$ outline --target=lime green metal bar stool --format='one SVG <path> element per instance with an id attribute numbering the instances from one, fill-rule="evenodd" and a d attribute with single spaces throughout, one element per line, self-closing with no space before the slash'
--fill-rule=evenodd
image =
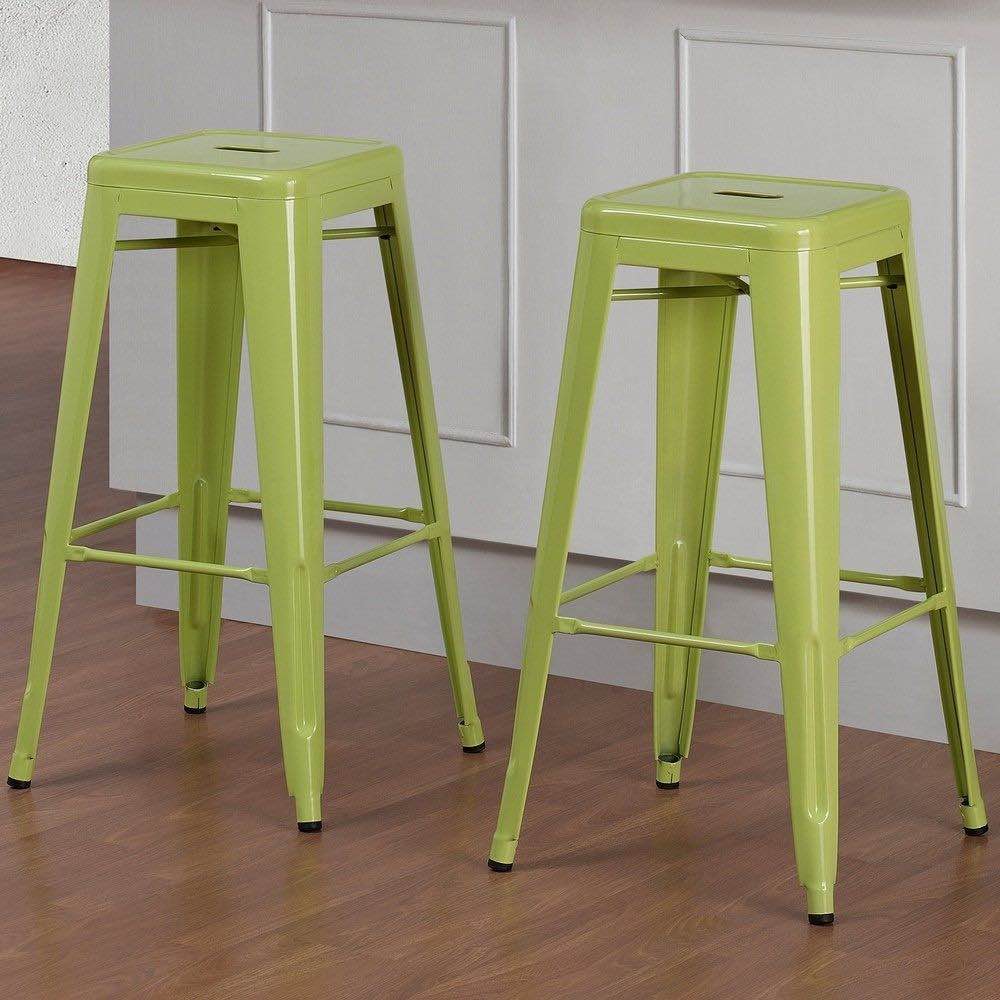
<path id="1" fill-rule="evenodd" d="M 32 780 L 66 563 L 98 561 L 175 570 L 180 574 L 180 655 L 185 711 L 203 713 L 217 658 L 223 578 L 234 577 L 269 586 L 280 723 L 286 779 L 301 831 L 320 830 L 324 757 L 323 585 L 339 575 L 418 542 L 428 541 L 462 748 L 475 753 L 485 746 L 464 646 L 444 480 L 399 150 L 376 141 L 307 137 L 273 133 L 205 131 L 97 154 L 91 163 L 56 434 L 28 677 L 8 784 L 25 789 Z M 178 489 L 170 495 L 77 528 L 73 524 L 83 447 L 114 252 L 164 248 L 177 249 Z M 419 484 L 420 507 L 410 509 L 323 498 L 321 252 L 324 239 L 379 240 Z M 167 508 L 179 509 L 179 558 L 158 558 L 86 547 L 80 541 L 113 525 Z M 326 565 L 323 553 L 324 509 L 408 521 L 415 529 L 375 549 Z M 244 306 L 261 491 L 230 487 Z M 261 504 L 267 567 L 225 566 L 227 513 L 231 502 Z M 121 215 L 177 219 L 177 237 L 115 241 Z M 323 221 L 374 209 L 373 227 L 323 229 Z"/>
<path id="2" fill-rule="evenodd" d="M 658 787 L 678 788 L 682 761 L 690 752 L 700 649 L 725 651 L 777 662 L 782 683 L 792 824 L 799 879 L 805 888 L 810 923 L 833 923 L 838 821 L 838 662 L 849 650 L 921 615 L 929 617 L 963 825 L 970 835 L 986 833 L 987 820 L 970 739 L 953 580 L 917 290 L 908 200 L 904 192 L 887 187 L 770 177 L 694 173 L 591 199 L 584 208 L 564 359 L 527 625 L 511 753 L 489 865 L 495 871 L 511 870 L 521 827 L 554 634 L 601 635 L 654 643 L 654 759 Z M 607 314 L 612 300 L 658 299 L 656 524 L 654 554 L 563 593 L 570 528 Z M 843 570 L 839 566 L 839 410 L 841 289 L 881 288 L 922 564 L 922 578 Z M 712 552 L 711 541 L 737 299 L 750 294 L 772 561 Z M 709 566 L 757 569 L 772 572 L 777 625 L 776 644 L 702 637 Z M 563 605 L 645 570 L 655 572 L 655 627 L 629 628 L 564 616 Z M 922 595 L 918 603 L 854 635 L 838 635 L 840 580 L 894 587 Z M 618 263 L 658 268 L 656 287 L 614 289 Z M 842 272 L 875 263 L 878 274 L 841 279 Z"/>

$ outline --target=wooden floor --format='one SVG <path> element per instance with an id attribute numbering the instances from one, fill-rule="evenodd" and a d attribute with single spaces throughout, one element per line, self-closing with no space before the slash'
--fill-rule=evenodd
<path id="1" fill-rule="evenodd" d="M 853 730 L 842 730 L 842 844 L 837 925 L 809 928 L 792 866 L 780 718 L 708 704 L 699 708 L 696 751 L 678 793 L 655 789 L 649 759 L 650 704 L 646 693 L 553 678 L 518 865 L 508 876 L 484 867 L 508 751 L 516 673 L 482 665 L 473 669 L 489 744 L 483 756 L 459 753 L 443 663 L 435 657 L 327 639 L 329 707 L 325 831 L 300 836 L 282 783 L 268 630 L 226 622 L 217 688 L 206 716 L 181 712 L 173 614 L 135 607 L 131 571 L 94 563 L 71 567 L 35 784 L 29 791 L 0 793 L 0 994 L 4 997 L 463 998 L 1000 998 L 1000 853 L 990 840 L 963 837 L 944 746 Z M 12 745 L 28 644 L 44 493 L 72 271 L 0 261 L 0 753 Z M 107 397 L 101 378 L 80 508 L 81 520 L 131 503 L 107 488 Z M 986 795 L 999 807 L 1000 756 L 979 755 Z M 116 529 L 108 545 L 130 546 L 131 528 Z"/>

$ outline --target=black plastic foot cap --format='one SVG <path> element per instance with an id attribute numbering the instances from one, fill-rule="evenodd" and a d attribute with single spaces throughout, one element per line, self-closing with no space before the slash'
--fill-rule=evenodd
<path id="1" fill-rule="evenodd" d="M 816 926 L 828 926 L 833 924 L 835 919 L 835 913 L 830 913 L 816 914 L 810 913 L 808 916 L 809 924 Z"/>
<path id="2" fill-rule="evenodd" d="M 203 714 L 207 711 L 207 706 L 197 708 L 184 705 L 184 712 L 188 714 L 195 715 Z"/>
<path id="3" fill-rule="evenodd" d="M 475 746 L 463 746 L 462 749 L 464 753 L 471 754 L 477 754 L 483 752 L 486 746 L 486 742 L 485 741 Z"/>
<path id="4" fill-rule="evenodd" d="M 319 832 L 322 828 L 322 820 L 317 820 L 315 821 L 301 821 L 297 824 L 300 832 Z"/>
<path id="5" fill-rule="evenodd" d="M 662 782 L 656 779 L 656 786 L 661 789 L 675 789 L 679 788 L 680 782 Z"/>
<path id="6" fill-rule="evenodd" d="M 31 780 L 23 780 L 8 776 L 7 780 L 7 784 L 12 788 L 21 790 L 29 788 L 31 784 Z"/>
<path id="7" fill-rule="evenodd" d="M 979 837 L 985 835 L 989 829 L 988 824 L 978 828 L 964 828 L 966 835 L 972 837 Z"/>
<path id="8" fill-rule="evenodd" d="M 495 872 L 511 872 L 514 863 L 505 863 L 496 861 L 491 858 L 488 861 L 488 865 L 489 869 Z"/>

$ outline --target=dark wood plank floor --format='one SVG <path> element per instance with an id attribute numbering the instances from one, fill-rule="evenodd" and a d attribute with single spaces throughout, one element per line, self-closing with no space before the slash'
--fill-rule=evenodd
<path id="1" fill-rule="evenodd" d="M 135 607 L 130 570 L 97 564 L 71 567 L 34 788 L 0 796 L 0 996 L 15 998 L 99 997 L 666 998 L 1000 998 L 1000 861 L 994 844 L 962 835 L 943 746 L 852 730 L 842 731 L 842 856 L 836 927 L 809 928 L 792 866 L 780 718 L 705 703 L 699 710 L 696 751 L 677 794 L 655 789 L 649 763 L 650 698 L 643 693 L 557 678 L 552 680 L 519 864 L 510 876 L 491 875 L 484 867 L 509 745 L 515 672 L 485 665 L 473 670 L 490 746 L 481 757 L 458 753 L 443 662 L 434 657 L 327 639 L 329 722 L 326 828 L 320 836 L 298 835 L 281 778 L 268 630 L 226 622 L 218 683 L 205 717 L 181 712 L 173 614 Z M 0 261 L 0 753 L 12 746 L 30 628 L 42 509 L 72 271 Z M 131 502 L 107 490 L 107 377 L 101 374 L 80 509 L 83 520 Z M 998 803 L 1000 757 L 979 755 L 986 795 Z M 108 542 L 128 547 L 133 531 L 124 526 Z"/>

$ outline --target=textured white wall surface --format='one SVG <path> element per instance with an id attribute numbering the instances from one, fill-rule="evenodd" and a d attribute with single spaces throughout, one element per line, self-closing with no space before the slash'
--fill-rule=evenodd
<path id="1" fill-rule="evenodd" d="M 0 256 L 75 265 L 88 158 L 95 152 L 108 147 L 109 119 L 109 73 L 108 0 L 0 0 L 0 251 Z"/>

